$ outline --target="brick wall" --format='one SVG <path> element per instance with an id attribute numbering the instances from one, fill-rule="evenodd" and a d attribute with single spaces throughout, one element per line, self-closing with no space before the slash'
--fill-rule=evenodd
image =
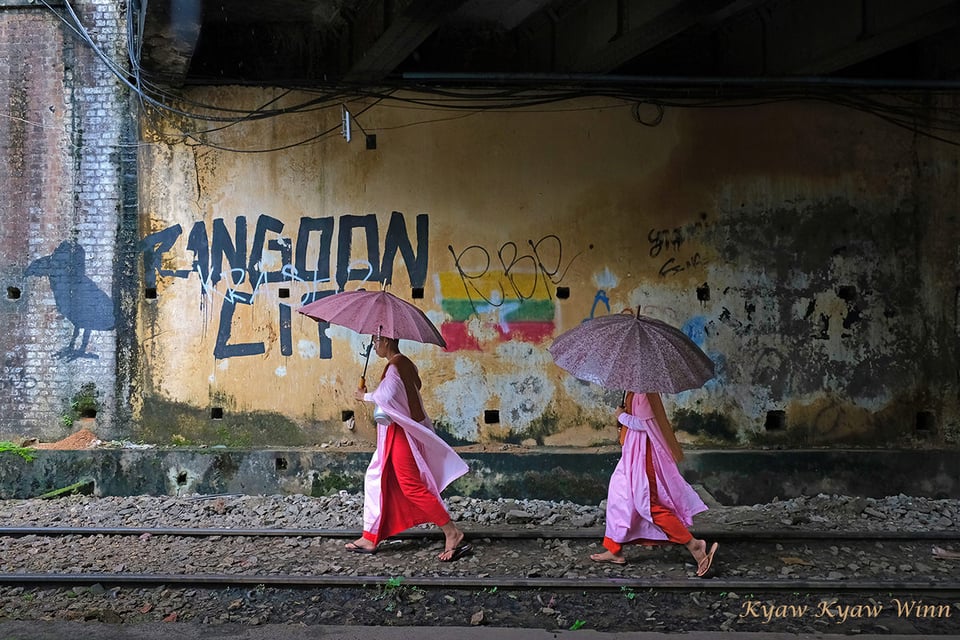
<path id="1" fill-rule="evenodd" d="M 117 242 L 131 221 L 123 215 L 130 162 L 134 159 L 127 90 L 88 43 L 81 41 L 48 7 L 19 0 L 0 0 L 0 59 L 8 62 L 0 66 L 0 154 L 9 160 L 0 164 L 0 273 L 4 294 L 0 310 L 0 352 L 3 358 L 3 377 L 0 386 L 0 438 L 36 437 L 56 440 L 81 426 L 71 405 L 78 396 L 94 395 L 97 405 L 94 429 L 101 438 L 117 437 L 124 430 L 117 418 L 122 417 L 128 400 L 126 392 L 118 394 L 117 373 L 117 319 L 125 288 L 117 286 L 117 274 L 129 273 L 129 259 L 117 253 Z M 92 38 L 106 55 L 126 67 L 124 3 L 94 0 L 71 5 Z M 54 5 L 54 10 L 67 16 L 64 5 Z"/>

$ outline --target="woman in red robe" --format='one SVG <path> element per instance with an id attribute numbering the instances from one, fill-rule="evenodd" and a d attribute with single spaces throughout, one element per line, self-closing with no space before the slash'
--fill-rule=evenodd
<path id="1" fill-rule="evenodd" d="M 708 547 L 705 540 L 695 538 L 688 530 L 694 515 L 706 510 L 706 506 L 691 486 L 681 476 L 676 463 L 683 459 L 683 452 L 668 421 L 659 393 L 630 393 L 615 415 L 621 427 L 622 455 L 610 479 L 606 514 L 605 551 L 589 556 L 593 561 L 620 564 L 627 563 L 622 551 L 625 544 L 657 544 L 672 543 L 685 546 L 697 565 L 696 575 L 704 577 L 710 569 L 718 546 L 715 542 Z"/>
<path id="2" fill-rule="evenodd" d="M 438 559 L 445 562 L 456 560 L 472 550 L 463 532 L 453 523 L 439 493 L 468 470 L 467 465 L 453 449 L 436 434 L 424 410 L 420 393 L 421 382 L 416 365 L 400 352 L 398 339 L 379 336 L 374 336 L 374 347 L 378 356 L 388 360 L 378 388 L 370 394 L 364 386 L 355 392 L 356 399 L 376 403 L 377 446 L 365 475 L 364 528 L 362 537 L 345 545 L 347 550 L 362 553 L 374 553 L 380 541 L 418 524 L 435 523 L 445 535 L 445 546 Z"/>

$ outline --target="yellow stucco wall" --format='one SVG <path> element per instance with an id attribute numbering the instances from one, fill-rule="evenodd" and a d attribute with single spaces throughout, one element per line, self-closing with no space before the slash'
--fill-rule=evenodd
<path id="1" fill-rule="evenodd" d="M 339 133 L 342 115 L 339 106 L 218 127 L 216 122 L 144 118 L 141 185 L 144 288 L 156 287 L 156 299 L 143 298 L 139 310 L 139 411 L 148 439 L 182 432 L 189 439 L 247 429 L 252 445 L 369 437 L 369 411 L 351 398 L 363 365 L 363 336 L 332 326 L 321 341 L 317 323 L 295 312 L 306 294 L 377 286 L 386 266 L 392 267 L 391 292 L 420 306 L 448 338 L 448 350 L 405 342 L 400 347 L 420 365 L 428 413 L 459 441 L 522 441 L 589 446 L 614 439 L 611 414 L 620 394 L 578 382 L 554 365 L 547 349 L 554 337 L 587 318 L 631 307 L 684 329 L 717 363 L 717 377 L 703 388 L 665 399 L 687 439 L 731 445 L 781 438 L 813 444 L 852 440 L 877 443 L 912 432 L 918 415 L 932 416 L 938 434 L 949 435 L 957 420 L 954 361 L 952 305 L 956 269 L 956 152 L 862 113 L 827 104 L 795 103 L 724 109 L 667 108 L 656 127 L 654 108 L 586 98 L 537 108 L 499 112 L 438 110 L 396 101 L 351 104 L 354 138 L 348 143 Z M 196 89 L 191 99 L 241 110 L 297 104 L 308 97 L 269 89 Z M 357 411 L 358 429 L 348 434 L 340 420 L 350 410 Z M 934 338 L 941 348 L 934 355 L 919 354 Z M 382 364 L 372 360 L 367 379 L 376 380 Z M 376 149 L 366 149 L 364 133 L 377 135 Z M 209 421 L 211 408 L 224 408 L 223 420 Z M 392 262 L 383 265 L 385 251 L 399 247 Z M 499 422 L 486 424 L 484 416 L 498 410 Z M 220 129 L 183 138 L 179 132 Z M 251 258 L 258 236 L 265 249 Z"/>

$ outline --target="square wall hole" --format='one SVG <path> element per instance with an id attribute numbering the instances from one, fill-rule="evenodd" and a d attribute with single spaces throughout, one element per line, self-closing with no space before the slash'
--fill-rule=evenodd
<path id="1" fill-rule="evenodd" d="M 145 299 L 157 299 L 157 289 L 154 287 L 148 287 L 144 289 L 144 295 Z"/>
<path id="2" fill-rule="evenodd" d="M 277 457 L 275 460 L 275 467 L 277 471 L 281 471 L 286 470 L 288 465 L 286 459 L 282 457 Z"/>
<path id="3" fill-rule="evenodd" d="M 285 299 L 290 297 L 290 289 L 286 287 L 281 287 L 278 291 L 278 297 L 282 299 Z"/>
<path id="4" fill-rule="evenodd" d="M 556 290 L 556 295 L 558 299 L 568 299 L 570 295 L 570 291 L 569 287 L 563 286 L 559 286 Z"/>
<path id="5" fill-rule="evenodd" d="M 21 290 L 17 287 L 10 286 L 12 287 L 7 287 L 7 298 L 13 300 L 19 299 L 21 296 Z"/>
<path id="6" fill-rule="evenodd" d="M 857 296 L 857 287 L 850 285 L 842 285 L 837 290 L 837 296 L 842 299 L 849 302 L 856 300 Z"/>
<path id="7" fill-rule="evenodd" d="M 411 297 L 414 299 L 424 299 L 424 287 L 412 287 Z"/>
<path id="8" fill-rule="evenodd" d="M 212 407 L 211 410 L 211 419 L 218 420 L 223 419 L 224 412 L 222 407 Z"/>
<path id="9" fill-rule="evenodd" d="M 786 415 L 784 410 L 772 410 L 767 412 L 764 426 L 767 431 L 783 430 L 786 425 Z"/>
<path id="10" fill-rule="evenodd" d="M 710 300 L 710 289 L 709 284 L 705 282 L 700 286 L 696 288 L 696 293 L 698 301 L 703 302 Z"/>
<path id="11" fill-rule="evenodd" d="M 915 431 L 919 434 L 925 435 L 936 432 L 936 417 L 933 411 L 919 411 L 916 415 Z"/>
<path id="12" fill-rule="evenodd" d="M 346 422 L 351 419 L 355 415 L 353 410 L 342 410 L 341 413 L 341 421 Z"/>
<path id="13" fill-rule="evenodd" d="M 500 422 L 499 415 L 499 410 L 494 409 L 484 410 L 484 424 L 496 424 Z"/>

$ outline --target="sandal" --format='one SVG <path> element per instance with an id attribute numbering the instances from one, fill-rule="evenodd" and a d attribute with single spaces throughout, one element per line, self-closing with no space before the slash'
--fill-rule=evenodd
<path id="1" fill-rule="evenodd" d="M 472 551 L 472 545 L 468 543 L 461 543 L 460 545 L 452 549 L 445 549 L 444 553 L 453 553 L 449 559 L 440 559 L 441 562 L 453 562 L 468 554 Z"/>
<path id="2" fill-rule="evenodd" d="M 705 577 L 708 572 L 710 571 L 714 557 L 719 545 L 716 542 L 711 545 L 709 550 L 705 557 L 699 561 L 696 575 L 699 577 Z"/>
<path id="3" fill-rule="evenodd" d="M 376 554 L 377 548 L 375 547 L 369 548 L 358 545 L 354 542 L 350 542 L 345 545 L 345 549 L 351 552 L 357 553 L 368 554 Z"/>

